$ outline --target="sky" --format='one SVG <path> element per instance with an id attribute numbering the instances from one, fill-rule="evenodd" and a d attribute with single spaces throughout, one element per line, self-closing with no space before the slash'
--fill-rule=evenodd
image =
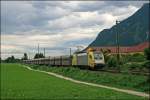
<path id="1" fill-rule="evenodd" d="M 141 8 L 143 4 L 149 1 L 1 1 L 1 55 L 2 59 L 4 59 L 12 55 L 13 55 L 17 58 L 23 57 L 23 53 L 26 52 L 31 60 L 37 51 L 38 43 L 40 48 L 41 53 L 45 47 L 46 56 L 50 56 L 69 55 L 69 48 L 71 48 L 73 53 L 79 45 L 80 46 L 84 48 L 88 46 L 96 37 L 101 30 L 105 29 L 110 28 L 114 25 L 116 20 L 120 20 L 121 21 L 127 18 L 133 14 L 139 9 Z"/>

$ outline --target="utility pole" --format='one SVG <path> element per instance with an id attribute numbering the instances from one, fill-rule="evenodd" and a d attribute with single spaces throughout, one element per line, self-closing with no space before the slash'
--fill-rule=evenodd
<path id="1" fill-rule="evenodd" d="M 120 53 L 119 40 L 119 35 L 117 27 L 117 24 L 121 21 L 117 21 L 116 19 L 116 48 L 117 58 L 118 66 L 119 68 L 120 60 Z M 120 71 L 120 68 L 119 69 Z"/>
<path id="2" fill-rule="evenodd" d="M 70 49 L 70 58 L 71 56 L 71 47 Z"/>
<path id="3" fill-rule="evenodd" d="M 150 48 L 150 32 L 148 30 L 149 41 L 148 39 L 149 45 L 149 50 Z"/>
<path id="4" fill-rule="evenodd" d="M 146 32 L 147 34 L 148 41 L 149 47 L 150 50 L 150 32 L 149 31 Z"/>
<path id="5" fill-rule="evenodd" d="M 45 47 L 44 49 L 44 58 L 45 56 Z"/>
<path id="6" fill-rule="evenodd" d="M 38 44 L 38 55 L 39 53 L 39 42 Z"/>
<path id="7" fill-rule="evenodd" d="M 30 59 L 30 53 L 29 51 L 27 58 L 27 60 Z"/>
<path id="8" fill-rule="evenodd" d="M 39 42 L 38 44 L 38 57 L 39 59 Z M 38 64 L 39 64 L 39 60 L 38 59 Z"/>
<path id="9" fill-rule="evenodd" d="M 72 61 L 71 58 L 71 47 L 70 49 L 70 65 Z"/>

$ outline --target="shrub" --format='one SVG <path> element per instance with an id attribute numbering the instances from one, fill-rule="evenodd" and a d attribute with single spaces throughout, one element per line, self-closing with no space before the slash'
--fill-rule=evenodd
<path id="1" fill-rule="evenodd" d="M 133 54 L 127 54 L 122 56 L 123 61 L 124 63 L 133 62 L 141 62 L 145 61 L 145 58 L 143 54 L 139 53 L 135 53 Z"/>
<path id="2" fill-rule="evenodd" d="M 148 69 L 150 69 L 150 61 L 145 61 L 143 65 L 142 66 Z"/>
<path id="3" fill-rule="evenodd" d="M 141 54 L 139 53 L 135 53 L 131 56 L 136 57 L 141 56 Z"/>
<path id="4" fill-rule="evenodd" d="M 145 59 L 144 55 L 139 53 L 135 53 L 134 55 L 133 53 L 133 61 L 141 62 L 146 60 Z"/>
<path id="5" fill-rule="evenodd" d="M 131 54 L 127 54 L 126 56 L 125 54 L 124 60 L 125 58 L 126 62 L 128 62 L 132 60 L 132 55 Z"/>
<path id="6" fill-rule="evenodd" d="M 144 51 L 144 53 L 146 57 L 147 60 L 150 60 L 150 48 L 146 48 Z"/>
<path id="7" fill-rule="evenodd" d="M 120 59 L 119 64 L 122 65 L 126 63 L 127 61 L 127 60 L 124 55 L 120 55 Z"/>
<path id="8" fill-rule="evenodd" d="M 141 70 L 145 67 L 143 67 L 143 63 L 131 62 L 133 63 L 128 64 L 128 66 L 126 66 L 130 69 L 128 70 L 134 70 L 143 71 Z"/>
<path id="9" fill-rule="evenodd" d="M 110 67 L 117 67 L 117 61 L 116 57 L 110 57 L 107 62 L 107 66 Z"/>
<path id="10" fill-rule="evenodd" d="M 31 67 L 35 69 L 39 68 L 39 65 L 36 65 L 32 64 Z"/>

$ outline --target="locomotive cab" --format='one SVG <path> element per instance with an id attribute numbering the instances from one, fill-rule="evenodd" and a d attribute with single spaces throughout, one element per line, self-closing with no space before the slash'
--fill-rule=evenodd
<path id="1" fill-rule="evenodd" d="M 104 57 L 102 52 L 90 51 L 88 53 L 88 65 L 89 65 L 91 69 L 98 69 L 102 68 L 105 64 Z"/>
<path id="2" fill-rule="evenodd" d="M 104 56 L 102 52 L 94 52 L 94 66 L 97 68 L 101 68 L 105 65 Z"/>

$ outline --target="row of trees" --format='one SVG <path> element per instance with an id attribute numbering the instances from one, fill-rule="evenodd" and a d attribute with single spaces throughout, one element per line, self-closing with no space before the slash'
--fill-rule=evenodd
<path id="1" fill-rule="evenodd" d="M 34 59 L 40 58 L 44 58 L 46 57 L 42 54 L 44 53 L 38 53 L 40 54 L 36 53 L 34 57 Z"/>
<path id="2" fill-rule="evenodd" d="M 0 59 L 1 62 L 12 63 L 21 62 L 23 60 L 28 60 L 28 56 L 27 53 L 24 53 L 24 55 L 21 59 L 15 58 L 12 54 L 12 56 L 7 58 L 4 60 L 3 61 L 0 57 Z M 41 58 L 45 58 L 45 56 L 41 53 L 38 54 L 37 52 L 34 57 L 34 59 Z"/>
<path id="3" fill-rule="evenodd" d="M 3 61 L 2 62 L 10 63 L 14 63 L 22 61 L 20 60 L 22 59 L 18 59 L 13 56 L 7 58 Z"/>
<path id="4" fill-rule="evenodd" d="M 36 53 L 34 57 L 34 59 L 40 58 L 44 58 L 46 57 L 42 54 L 44 53 Z M 27 53 L 24 53 L 24 55 L 22 59 L 23 60 L 27 60 L 28 58 Z"/>

